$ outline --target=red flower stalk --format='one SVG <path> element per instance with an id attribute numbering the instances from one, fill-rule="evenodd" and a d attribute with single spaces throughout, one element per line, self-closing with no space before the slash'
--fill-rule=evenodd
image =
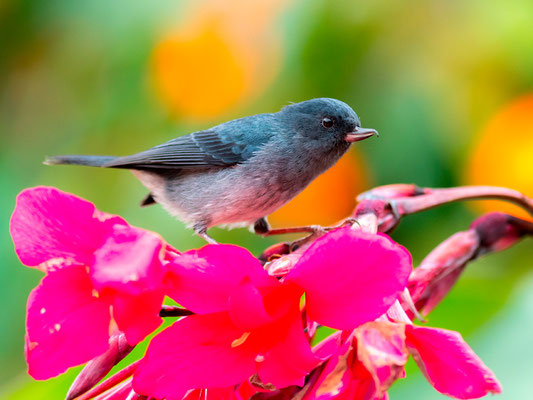
<path id="1" fill-rule="evenodd" d="M 395 184 L 378 187 L 357 196 L 359 203 L 354 212 L 354 216 L 359 219 L 367 215 L 374 215 L 377 219 L 376 224 L 380 232 L 388 232 L 395 228 L 403 216 L 413 214 L 455 201 L 479 199 L 496 199 L 511 202 L 521 207 L 533 216 L 533 200 L 521 193 L 507 188 L 487 186 L 467 186 L 451 188 L 421 188 L 415 185 L 403 184 Z"/>

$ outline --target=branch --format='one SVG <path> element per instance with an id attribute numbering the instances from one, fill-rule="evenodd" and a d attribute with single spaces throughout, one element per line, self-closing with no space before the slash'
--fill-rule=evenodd
<path id="1" fill-rule="evenodd" d="M 395 228 L 403 216 L 412 214 L 427 210 L 456 201 L 482 199 L 498 199 L 516 204 L 533 216 L 533 200 L 519 192 L 508 188 L 487 186 L 467 186 L 452 188 L 421 188 L 415 185 L 400 184 L 382 186 L 363 193 L 356 198 L 360 201 L 353 214 L 357 220 L 370 213 L 378 217 L 379 231 L 388 232 Z"/>

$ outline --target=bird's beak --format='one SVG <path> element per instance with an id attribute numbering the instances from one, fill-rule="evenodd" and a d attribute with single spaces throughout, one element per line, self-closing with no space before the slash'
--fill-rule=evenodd
<path id="1" fill-rule="evenodd" d="M 379 136 L 379 134 L 375 129 L 357 127 L 354 131 L 347 134 L 345 140 L 348 142 L 355 142 L 360 141 L 375 135 L 375 136 Z"/>

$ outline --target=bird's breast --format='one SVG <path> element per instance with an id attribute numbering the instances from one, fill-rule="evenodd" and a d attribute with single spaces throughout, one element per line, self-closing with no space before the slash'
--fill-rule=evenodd
<path id="1" fill-rule="evenodd" d="M 245 162 L 232 167 L 216 168 L 194 171 L 185 170 L 165 178 L 166 184 L 163 192 L 156 193 L 157 201 L 182 220 L 192 223 L 200 223 L 210 226 L 225 224 L 250 223 L 275 211 L 301 192 L 311 181 L 330 167 L 343 154 L 337 154 L 333 157 L 322 157 L 306 152 L 300 152 L 278 146 L 279 147 L 263 149 Z"/>

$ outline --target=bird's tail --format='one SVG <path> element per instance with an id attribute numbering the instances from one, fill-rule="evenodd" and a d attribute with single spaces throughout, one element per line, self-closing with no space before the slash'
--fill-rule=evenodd
<path id="1" fill-rule="evenodd" d="M 78 165 L 98 167 L 103 167 L 107 163 L 113 160 L 118 157 L 110 156 L 84 155 L 63 155 L 59 156 L 46 157 L 44 164 L 47 165 L 59 165 L 63 164 Z"/>

